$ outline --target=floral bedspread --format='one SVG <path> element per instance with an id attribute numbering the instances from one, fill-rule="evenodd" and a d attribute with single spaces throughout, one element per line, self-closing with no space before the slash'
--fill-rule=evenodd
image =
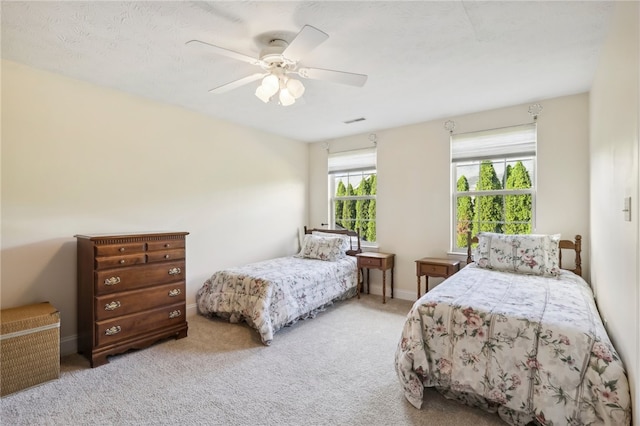
<path id="1" fill-rule="evenodd" d="M 258 331 L 264 344 L 269 345 L 276 331 L 301 319 L 315 316 L 318 312 L 337 300 L 343 300 L 356 295 L 357 272 L 355 256 L 344 256 L 335 261 L 327 261 L 294 257 L 294 256 L 273 259 L 217 272 L 203 284 L 197 293 L 196 300 L 199 313 L 206 316 L 217 316 L 225 318 L 232 322 L 245 321 Z"/>
<path id="2" fill-rule="evenodd" d="M 541 425 L 629 425 L 631 416 L 629 385 L 623 366 L 605 331 L 588 284 L 581 277 L 564 270 L 557 279 L 481 269 L 472 263 L 416 301 L 407 317 L 395 357 L 395 368 L 407 400 L 418 409 L 422 405 L 424 387 L 434 387 L 445 396 L 498 413 L 508 424 L 523 425 L 533 421 Z"/>

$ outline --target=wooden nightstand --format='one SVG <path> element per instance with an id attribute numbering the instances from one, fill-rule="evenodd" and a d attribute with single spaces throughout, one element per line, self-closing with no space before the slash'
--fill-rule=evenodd
<path id="1" fill-rule="evenodd" d="M 460 268 L 460 261 L 455 260 L 436 258 L 423 258 L 416 261 L 417 289 L 417 298 L 420 298 L 421 276 L 425 275 L 425 293 L 429 291 L 428 278 L 431 277 L 439 277 L 446 278 L 458 272 Z"/>
<path id="2" fill-rule="evenodd" d="M 391 298 L 393 298 L 393 280 L 394 262 L 395 254 L 375 252 L 364 252 L 356 255 L 357 259 L 358 277 L 357 293 L 359 299 L 360 295 L 359 285 L 360 287 L 361 268 L 367 268 L 367 293 L 369 293 L 369 276 L 370 274 L 369 269 L 377 269 L 382 271 L 383 283 L 382 293 L 383 299 L 383 303 L 386 303 L 386 271 L 391 268 Z"/>

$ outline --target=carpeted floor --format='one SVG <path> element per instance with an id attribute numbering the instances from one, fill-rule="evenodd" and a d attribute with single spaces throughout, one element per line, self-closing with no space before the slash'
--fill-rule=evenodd
<path id="1" fill-rule="evenodd" d="M 204 425 L 505 425 L 497 416 L 444 399 L 434 391 L 427 390 L 422 410 L 415 409 L 403 396 L 394 369 L 394 355 L 406 314 L 412 302 L 391 299 L 383 306 L 380 296 L 364 295 L 360 298 L 337 303 L 313 319 L 301 321 L 276 333 L 272 346 L 262 345 L 256 332 L 245 325 L 231 324 L 198 316 L 189 318 L 189 337 L 179 340 L 167 340 L 146 349 L 112 357 L 109 364 L 94 369 L 78 354 L 62 358 L 60 379 L 0 399 L 0 422 L 4 425 L 152 425 L 171 424 Z"/>

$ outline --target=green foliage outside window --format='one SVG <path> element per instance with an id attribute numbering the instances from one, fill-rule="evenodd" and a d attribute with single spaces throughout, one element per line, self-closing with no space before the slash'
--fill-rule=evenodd
<path id="1" fill-rule="evenodd" d="M 456 232 L 457 236 L 457 247 L 463 247 L 467 246 L 468 232 L 471 227 L 473 216 L 473 199 L 469 196 L 463 196 L 457 198 L 457 228 Z M 467 178 L 463 175 L 457 180 L 457 192 L 469 192 L 469 184 Z"/>
<path id="2" fill-rule="evenodd" d="M 368 241 L 376 241 L 376 228 L 375 224 L 376 216 L 376 199 L 370 199 L 346 200 L 335 200 L 334 206 L 335 221 L 337 225 L 350 230 L 358 230 L 362 239 Z M 339 197 L 375 195 L 377 188 L 376 174 L 371 174 L 367 178 L 363 178 L 355 189 L 350 182 L 346 187 L 341 179 L 336 186 L 336 196 Z"/>
<path id="3" fill-rule="evenodd" d="M 342 226 L 347 229 L 351 230 L 355 230 L 356 206 L 356 200 L 345 200 L 343 205 L 342 218 Z M 351 196 L 356 195 L 352 185 L 348 184 L 346 191 L 346 196 Z"/>
<path id="4" fill-rule="evenodd" d="M 367 232 L 365 235 L 365 240 L 370 241 L 376 241 L 376 200 L 374 199 L 369 200 L 368 212 L 369 224 L 368 222 Z M 377 194 L 377 179 L 376 175 L 371 175 L 369 179 L 370 179 L 370 194 Z"/>
<path id="5" fill-rule="evenodd" d="M 336 224 L 343 226 L 343 217 L 344 201 L 340 200 L 335 200 L 335 212 Z M 347 191 L 347 190 L 343 182 L 339 181 L 336 191 L 336 195 L 339 197 L 345 196 Z"/>
<path id="6" fill-rule="evenodd" d="M 473 236 L 480 232 L 493 232 L 509 234 L 529 234 L 532 230 L 532 194 L 504 195 L 481 195 L 477 193 L 472 196 L 457 196 L 457 212 L 456 243 L 457 247 L 466 247 L 468 232 L 471 227 Z M 504 174 L 504 189 L 508 190 L 527 189 L 532 187 L 531 176 L 521 160 L 514 165 L 507 165 Z M 503 185 L 498 177 L 491 161 L 483 161 L 480 165 L 480 172 L 475 191 L 503 189 Z M 458 177 L 457 188 L 458 193 L 470 191 L 469 183 L 465 175 Z"/>
<path id="7" fill-rule="evenodd" d="M 367 235 L 369 210 L 369 206 L 370 200 L 366 199 L 360 199 L 356 201 L 356 208 L 355 229 L 358 229 L 360 231 L 360 235 L 364 237 Z M 362 196 L 365 195 L 369 195 L 371 190 L 371 184 L 370 179 L 363 179 L 356 189 L 356 195 Z"/>
<path id="8" fill-rule="evenodd" d="M 475 200 L 474 211 L 475 216 L 473 227 L 473 234 L 480 232 L 492 232 L 501 233 L 502 229 L 503 205 L 503 197 L 499 195 L 491 196 L 477 196 Z M 480 165 L 480 173 L 477 185 L 475 190 L 493 190 L 502 189 L 502 185 L 496 173 L 492 162 L 484 160 Z"/>
<path id="9" fill-rule="evenodd" d="M 527 234 L 531 233 L 532 205 L 532 198 L 531 194 L 524 194 L 522 195 L 515 195 L 505 196 L 505 215 L 504 234 Z M 531 187 L 531 180 L 528 172 L 520 160 L 514 167 L 508 169 L 509 171 L 506 181 L 505 189 L 522 189 Z"/>

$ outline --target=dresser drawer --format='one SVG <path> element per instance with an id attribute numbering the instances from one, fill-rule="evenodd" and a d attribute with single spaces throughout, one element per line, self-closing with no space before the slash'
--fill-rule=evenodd
<path id="1" fill-rule="evenodd" d="M 151 252 L 148 252 L 147 257 L 147 262 L 154 262 L 172 260 L 177 260 L 185 258 L 185 249 L 174 249 L 172 250 L 167 250 Z"/>
<path id="2" fill-rule="evenodd" d="M 158 329 L 162 329 L 185 322 L 185 302 L 145 311 L 112 319 L 95 322 L 96 338 L 95 346 L 102 346 L 112 344 L 130 337 L 149 332 Z"/>
<path id="3" fill-rule="evenodd" d="M 185 249 L 185 240 L 165 240 L 161 241 L 155 241 L 147 243 L 147 247 L 148 251 L 152 251 L 172 249 L 179 249 L 177 248 Z"/>
<path id="4" fill-rule="evenodd" d="M 177 262 L 171 262 L 140 265 L 136 266 L 105 270 L 95 272 L 95 279 L 94 283 L 96 295 L 130 290 L 154 285 L 180 281 L 184 281 L 185 277 L 185 261 L 179 261 Z"/>
<path id="5" fill-rule="evenodd" d="M 185 283 L 181 282 L 158 286 L 153 288 L 142 289 L 96 297 L 95 302 L 95 316 L 97 320 L 103 320 L 154 308 L 165 305 L 173 304 L 185 301 Z"/>
<path id="6" fill-rule="evenodd" d="M 122 255 L 143 252 L 145 251 L 146 246 L 144 242 L 138 242 L 134 243 L 127 243 L 108 245 L 95 245 L 95 253 L 96 257 Z"/>
<path id="7" fill-rule="evenodd" d="M 120 267 L 128 266 L 145 263 L 146 261 L 146 257 L 144 253 L 140 253 L 136 254 L 128 255 L 105 257 L 95 257 L 95 269 L 102 269 Z"/>
<path id="8" fill-rule="evenodd" d="M 446 276 L 448 273 L 448 267 L 443 265 L 425 264 L 421 264 L 420 267 L 420 274 L 439 275 Z"/>
<path id="9" fill-rule="evenodd" d="M 383 259 L 381 258 L 380 258 L 358 257 L 358 266 L 361 267 L 381 267 Z"/>

